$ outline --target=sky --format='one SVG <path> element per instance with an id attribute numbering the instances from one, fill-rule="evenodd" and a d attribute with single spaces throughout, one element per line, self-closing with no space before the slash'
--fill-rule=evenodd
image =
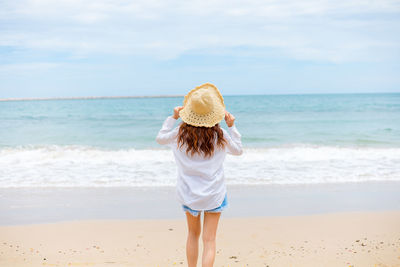
<path id="1" fill-rule="evenodd" d="M 191 1 L 169 0 L 137 0 L 133 1 L 105 0 L 0 0 L 0 98 L 39 97 L 175 95 L 183 95 L 193 88 L 206 82 L 214 83 L 224 95 L 257 94 L 359 93 L 364 92 L 400 92 L 400 1 L 383 0 L 377 1 L 354 0 L 338 1 L 312 0 L 308 1 L 208 0 Z"/>

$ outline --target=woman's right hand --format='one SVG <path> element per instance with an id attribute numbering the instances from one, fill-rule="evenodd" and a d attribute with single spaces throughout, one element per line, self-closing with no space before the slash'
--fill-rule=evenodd
<path id="1" fill-rule="evenodd" d="M 182 106 L 178 106 L 174 108 L 174 112 L 173 117 L 174 119 L 178 119 L 179 117 L 179 111 L 184 108 Z"/>
<path id="2" fill-rule="evenodd" d="M 228 127 L 232 127 L 234 124 L 235 118 L 232 114 L 227 111 L 225 111 L 225 120 Z"/>

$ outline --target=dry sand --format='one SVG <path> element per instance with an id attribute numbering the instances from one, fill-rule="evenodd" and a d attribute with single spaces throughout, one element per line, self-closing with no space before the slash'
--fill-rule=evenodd
<path id="1" fill-rule="evenodd" d="M 215 266 L 336 266 L 400 266 L 400 211 L 386 212 L 358 212 L 300 216 L 235 218 L 221 218 L 217 239 L 217 254 Z M 186 222 L 182 220 L 85 220 L 43 224 L 0 226 L 0 266 L 170 266 L 186 266 L 185 252 Z"/>

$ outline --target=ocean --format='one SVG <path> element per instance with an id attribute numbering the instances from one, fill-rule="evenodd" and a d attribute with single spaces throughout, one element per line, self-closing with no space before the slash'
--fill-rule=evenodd
<path id="1" fill-rule="evenodd" d="M 176 186 L 176 168 L 172 152 L 167 148 L 156 143 L 155 138 L 165 118 L 171 114 L 175 106 L 182 105 L 183 97 L 123 98 L 55 100 L 0 101 L 0 188 L 19 187 L 113 187 L 117 186 L 144 187 Z M 236 118 L 236 125 L 242 136 L 244 152 L 241 156 L 228 155 L 224 164 L 226 184 L 237 185 L 299 184 L 348 183 L 374 181 L 400 181 L 400 93 L 384 93 L 380 94 L 329 94 L 224 96 L 226 107 Z M 220 126 L 227 128 L 223 121 Z"/>

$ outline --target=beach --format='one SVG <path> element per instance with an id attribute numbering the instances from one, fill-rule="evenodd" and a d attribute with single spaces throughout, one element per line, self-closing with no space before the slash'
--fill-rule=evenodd
<path id="1" fill-rule="evenodd" d="M 300 186 L 268 186 L 254 187 L 228 186 L 229 201 L 228 208 L 222 215 L 217 236 L 217 254 L 215 266 L 400 266 L 400 185 L 396 182 L 372 183 Z M 54 188 L 0 189 L 0 266 L 186 266 L 185 250 L 186 224 L 184 215 L 175 199 L 175 188 L 123 188 Z"/>
<path id="2" fill-rule="evenodd" d="M 362 266 L 400 266 L 400 211 L 394 212 L 366 212 L 336 213 L 320 215 L 241 218 L 222 218 L 217 236 L 217 253 L 215 266 Z M 74 221 L 45 224 L 9 226 L 0 227 L 1 242 L 0 247 L 0 265 L 5 267 L 14 266 L 186 266 L 185 250 L 186 226 L 184 220 L 94 220 Z"/>

